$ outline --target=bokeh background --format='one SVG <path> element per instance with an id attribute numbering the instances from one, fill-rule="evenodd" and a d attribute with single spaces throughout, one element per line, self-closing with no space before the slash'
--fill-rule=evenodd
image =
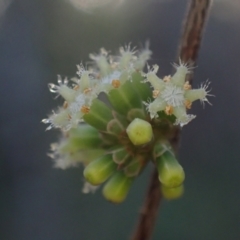
<path id="1" fill-rule="evenodd" d="M 0 0 L 0 187 L 0 240 L 119 240 L 128 239 L 136 222 L 149 179 L 150 168 L 136 181 L 126 201 L 120 205 L 114 205 L 104 200 L 99 190 L 93 195 L 84 195 L 81 191 L 83 183 L 82 168 L 77 168 L 64 171 L 52 168 L 52 163 L 46 154 L 49 150 L 49 144 L 56 141 L 59 136 L 58 130 L 45 132 L 46 125 L 39 122 L 58 104 L 48 90 L 47 83 L 56 81 L 58 74 L 71 77 L 75 75 L 77 63 L 88 61 L 89 52 L 97 52 L 101 46 L 114 53 L 122 45 L 129 43 L 141 47 L 148 39 L 153 53 L 151 63 L 156 63 L 160 66 L 159 75 L 163 76 L 169 74 L 172 69 L 170 63 L 174 61 L 181 31 L 182 21 L 186 11 L 187 0 L 86 0 Z M 194 86 L 198 86 L 207 79 L 211 81 L 212 93 L 216 96 L 210 99 L 213 106 L 206 105 L 204 110 L 200 103 L 194 104 L 192 112 L 198 117 L 183 129 L 179 158 L 186 171 L 185 195 L 179 200 L 171 202 L 162 201 L 159 216 L 155 229 L 153 239 L 174 240 L 235 240 L 240 239 L 240 68 L 240 0 L 215 0 L 205 33 L 195 71 Z"/>

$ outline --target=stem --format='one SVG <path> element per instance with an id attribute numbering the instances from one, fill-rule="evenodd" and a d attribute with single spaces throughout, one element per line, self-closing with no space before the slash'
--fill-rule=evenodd
<path id="1" fill-rule="evenodd" d="M 190 0 L 185 20 L 184 21 L 182 37 L 179 44 L 179 50 L 178 55 L 183 63 L 188 61 L 196 62 L 203 34 L 203 31 L 206 24 L 209 13 L 212 0 Z M 150 183 L 144 203 L 139 217 L 139 221 L 135 231 L 132 236 L 131 240 L 148 240 L 151 238 L 160 202 L 161 198 L 161 194 L 159 188 L 159 184 L 158 175 L 156 168 L 152 174 Z M 169 140 L 175 151 L 177 150 L 179 144 L 180 134 L 180 128 L 176 128 L 176 131 L 173 139 Z M 192 80 L 192 75 L 187 79 L 191 84 Z"/>
<path id="2" fill-rule="evenodd" d="M 204 31 L 204 28 L 206 24 L 210 10 L 212 0 L 190 0 L 189 4 L 183 27 L 182 36 L 179 45 L 178 57 L 180 57 L 181 61 L 185 63 L 187 62 L 192 63 L 196 62 L 198 55 Z M 189 75 L 188 79 L 185 80 L 192 84 L 192 79 L 193 75 Z"/>
<path id="3" fill-rule="evenodd" d="M 160 184 L 158 178 L 158 173 L 156 169 L 154 169 L 150 182 L 145 201 L 143 206 L 140 212 L 140 215 L 138 225 L 135 232 L 132 237 L 131 240 L 143 240 L 150 239 L 151 236 L 153 231 L 154 225 L 157 215 L 160 201 L 161 197 L 160 190 Z"/>

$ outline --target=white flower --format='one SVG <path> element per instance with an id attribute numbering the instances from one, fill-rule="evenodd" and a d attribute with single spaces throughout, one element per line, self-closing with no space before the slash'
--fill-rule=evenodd
<path id="1" fill-rule="evenodd" d="M 67 86 L 68 84 L 68 80 L 66 77 L 63 81 L 60 75 L 58 75 L 58 84 L 60 85 L 56 85 L 52 83 L 50 83 L 48 84 L 50 92 L 57 93 L 57 96 L 61 95 L 67 102 L 72 102 L 75 98 L 75 94 L 74 90 Z"/>
<path id="2" fill-rule="evenodd" d="M 55 143 L 51 144 L 51 153 L 48 154 L 48 156 L 52 158 L 54 162 L 54 167 L 57 168 L 64 170 L 71 167 L 75 167 L 79 165 L 80 161 L 77 160 L 77 158 L 75 158 L 68 153 L 70 152 L 64 151 L 64 147 L 66 143 L 66 141 L 62 140 L 58 143 Z"/>
<path id="3" fill-rule="evenodd" d="M 54 110 L 53 113 L 47 119 L 43 119 L 42 122 L 46 124 L 50 124 L 47 128 L 46 130 L 49 130 L 53 128 L 62 128 L 64 130 L 69 130 L 69 129 L 71 126 L 69 121 L 71 117 L 70 118 L 70 114 L 69 109 L 67 109 L 59 108 L 56 113 Z"/>
<path id="4" fill-rule="evenodd" d="M 172 76 L 167 76 L 162 79 L 158 78 L 156 74 L 158 70 L 158 66 L 155 64 L 151 70 L 148 66 L 148 73 L 142 75 L 147 79 L 143 82 L 150 82 L 153 88 L 153 97 L 155 100 L 147 104 L 147 109 L 150 114 L 150 117 L 153 118 L 158 117 L 157 111 L 164 111 L 168 115 L 174 115 L 176 118 L 175 126 L 176 125 L 184 126 L 197 116 L 187 114 L 187 110 L 191 108 L 192 102 L 196 100 L 200 100 L 202 102 L 209 102 L 206 96 L 210 96 L 208 88 L 209 84 L 208 82 L 200 87 L 199 89 L 191 89 L 191 85 L 185 81 L 187 75 L 190 71 L 190 67 L 180 61 L 180 65 L 173 65 L 176 69 L 176 73 Z"/>

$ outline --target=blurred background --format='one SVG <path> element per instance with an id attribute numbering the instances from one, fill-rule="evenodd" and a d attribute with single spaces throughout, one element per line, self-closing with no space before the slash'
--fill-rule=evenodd
<path id="1" fill-rule="evenodd" d="M 77 168 L 64 171 L 52 168 L 52 161 L 47 155 L 50 143 L 57 141 L 59 135 L 58 131 L 45 131 L 46 125 L 40 123 L 58 104 L 48 90 L 47 83 L 57 81 L 57 74 L 74 77 L 77 63 L 89 61 L 88 53 L 97 52 L 102 46 L 115 53 L 121 45 L 129 43 L 141 47 L 148 39 L 153 53 L 151 62 L 160 65 L 159 76 L 168 75 L 172 69 L 171 64 L 175 59 L 182 23 L 188 0 L 53 0 L 0 0 L 0 179 L 0 240 L 119 240 L 128 239 L 136 222 L 149 179 L 150 168 L 136 181 L 126 201 L 120 205 L 114 205 L 104 200 L 99 190 L 94 194 L 85 195 L 81 192 L 83 184 L 82 169 Z M 195 88 L 208 79 L 211 81 L 212 92 L 216 97 L 209 98 L 213 106 L 206 105 L 204 110 L 200 103 L 193 104 L 192 112 L 198 117 L 183 129 L 179 158 L 186 171 L 185 195 L 179 200 L 170 202 L 162 201 L 158 220 L 155 229 L 153 239 L 174 240 L 216 240 L 240 240 L 240 109 L 240 4 L 239 0 L 215 0 L 205 33 L 195 71 L 194 82 Z"/>

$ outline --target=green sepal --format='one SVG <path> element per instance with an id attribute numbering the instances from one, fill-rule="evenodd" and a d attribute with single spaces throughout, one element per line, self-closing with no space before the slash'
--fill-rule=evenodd
<path id="1" fill-rule="evenodd" d="M 160 182 L 165 186 L 171 188 L 177 187 L 181 185 L 183 182 L 185 178 L 185 174 L 183 169 L 173 154 L 173 153 L 168 150 L 169 151 L 165 151 L 161 156 L 155 158 L 156 165 L 158 170 L 159 178 Z"/>
<path id="2" fill-rule="evenodd" d="M 133 108 L 142 108 L 142 103 L 140 98 L 139 98 L 137 93 L 133 87 L 131 82 L 130 81 L 126 81 L 123 85 L 116 89 L 112 89 L 107 95 L 110 102 L 114 109 L 121 114 L 122 114 L 126 115 L 128 111 L 132 109 Z"/>
<path id="3" fill-rule="evenodd" d="M 120 203 L 124 201 L 129 191 L 133 181 L 133 178 L 130 178 L 126 176 L 123 172 L 117 172 L 111 177 L 105 185 L 102 192 L 105 198 L 110 201 L 114 203 Z"/>
<path id="4" fill-rule="evenodd" d="M 101 139 L 103 147 L 104 146 L 112 146 L 118 144 L 119 140 L 118 141 L 118 136 L 114 134 L 106 132 L 100 132 Z"/>
<path id="5" fill-rule="evenodd" d="M 129 156 L 130 156 L 126 149 L 124 148 L 119 148 L 121 149 L 117 149 L 113 151 L 113 161 L 118 164 L 121 165 L 125 165 L 129 160 Z"/>
<path id="6" fill-rule="evenodd" d="M 105 131 L 107 126 L 108 122 L 113 119 L 112 113 L 110 108 L 103 102 L 97 99 L 93 100 L 89 113 L 85 114 L 83 117 L 83 118 L 85 122 L 99 130 Z"/>
<path id="7" fill-rule="evenodd" d="M 150 87 L 149 83 L 147 83 L 143 82 L 144 79 L 139 72 L 136 72 L 132 74 L 132 84 L 135 89 L 137 89 L 137 91 L 142 101 L 147 101 L 148 99 L 152 99 L 152 91 Z"/>
<path id="8" fill-rule="evenodd" d="M 113 134 L 117 135 L 117 136 L 122 132 L 124 131 L 124 127 L 121 124 L 117 119 L 112 119 L 112 120 L 108 122 L 107 128 L 107 132 Z"/>
<path id="9" fill-rule="evenodd" d="M 107 154 L 96 160 L 95 160 L 92 162 L 85 168 L 83 173 L 86 180 L 93 185 L 99 185 L 107 180 L 113 173 L 117 169 L 117 165 L 112 161 L 112 156 L 111 154 Z"/>
<path id="10" fill-rule="evenodd" d="M 156 142 L 158 143 L 155 143 L 153 151 L 153 158 L 155 159 L 161 156 L 161 154 L 162 156 L 164 152 L 170 149 L 171 148 L 167 146 L 169 145 L 160 142 Z"/>
<path id="11" fill-rule="evenodd" d="M 140 156 L 137 156 L 133 158 L 132 157 L 131 162 L 130 160 L 128 164 L 124 169 L 124 173 L 129 177 L 135 177 L 139 175 L 145 166 L 146 165 L 146 161 L 143 160 L 145 159 Z"/>

